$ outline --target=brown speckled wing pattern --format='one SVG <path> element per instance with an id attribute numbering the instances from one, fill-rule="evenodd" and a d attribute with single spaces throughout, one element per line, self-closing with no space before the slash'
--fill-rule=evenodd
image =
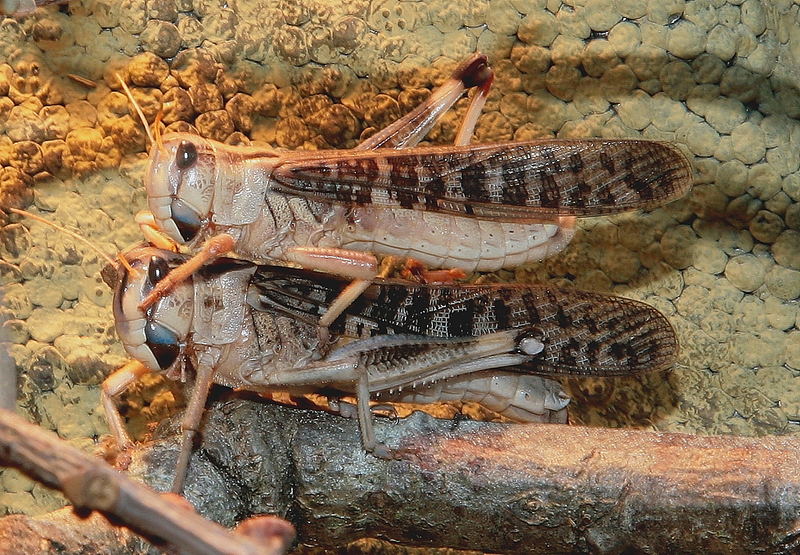
<path id="1" fill-rule="evenodd" d="M 688 161 L 675 146 L 657 141 L 597 139 L 563 140 L 556 139 L 529 142 L 447 147 L 424 147 L 399 150 L 386 149 L 371 151 L 327 151 L 325 158 L 288 159 L 276 168 L 272 176 L 276 190 L 320 201 L 363 206 L 369 204 L 381 206 L 452 213 L 470 217 L 514 221 L 561 215 L 592 216 L 655 207 L 683 196 L 691 185 L 692 173 Z"/>
<path id="2" fill-rule="evenodd" d="M 641 302 L 588 292 L 529 285 L 414 285 L 388 280 L 375 283 L 332 324 L 331 333 L 359 337 L 381 334 L 413 334 L 444 338 L 479 336 L 497 331 L 519 329 L 521 336 L 533 337 L 544 343 L 544 350 L 520 370 L 533 373 L 556 375 L 618 376 L 665 369 L 673 363 L 678 351 L 677 340 L 672 326 L 660 312 Z M 346 281 L 312 272 L 262 267 L 252 283 L 256 295 L 251 295 L 250 302 L 258 310 L 277 310 L 314 323 L 346 285 Z"/>

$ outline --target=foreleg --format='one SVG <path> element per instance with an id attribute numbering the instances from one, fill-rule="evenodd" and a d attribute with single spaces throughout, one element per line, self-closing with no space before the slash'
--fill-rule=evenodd
<path id="1" fill-rule="evenodd" d="M 218 359 L 216 352 L 206 352 L 199 355 L 196 371 L 196 377 L 186 409 L 181 423 L 182 439 L 173 482 L 171 489 L 172 493 L 182 493 L 189 462 L 193 448 L 195 436 L 199 430 L 209 390 L 213 383 L 213 379 Z"/>
<path id="2" fill-rule="evenodd" d="M 122 450 L 129 448 L 133 443 L 125 428 L 125 424 L 116 404 L 116 400 L 128 387 L 150 371 L 140 362 L 135 360 L 127 363 L 122 367 L 111 374 L 103 381 L 101 391 L 101 401 L 109 428 L 116 440 L 118 447 Z"/>
<path id="3" fill-rule="evenodd" d="M 232 251 L 235 245 L 234 238 L 226 234 L 222 234 L 208 239 L 203 245 L 200 251 L 187 261 L 169 272 L 164 278 L 159 281 L 139 306 L 140 310 L 144 311 L 159 299 L 163 297 L 177 285 L 189 278 L 204 265 Z"/>

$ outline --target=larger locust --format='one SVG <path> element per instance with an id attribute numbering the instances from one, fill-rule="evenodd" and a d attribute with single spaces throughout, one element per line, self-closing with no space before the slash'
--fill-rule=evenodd
<path id="1" fill-rule="evenodd" d="M 417 285 L 390 280 L 377 280 L 329 326 L 335 345 L 322 351 L 317 331 L 318 319 L 347 286 L 346 279 L 303 270 L 258 265 L 225 257 L 203 267 L 143 311 L 141 301 L 187 257 L 147 246 L 127 252 L 128 267 L 117 266 L 113 306 L 117 331 L 133 361 L 110 376 L 103 385 L 102 399 L 111 428 L 122 447 L 130 443 L 113 399 L 145 372 L 157 371 L 179 379 L 189 371 L 196 373 L 195 385 L 182 423 L 183 437 L 173 490 L 180 491 L 210 384 L 214 383 L 257 392 L 288 390 L 300 393 L 322 389 L 354 395 L 364 449 L 384 458 L 394 454 L 375 438 L 369 405 L 370 396 L 381 393 L 399 398 L 416 396 L 416 388 L 431 394 L 431 384 L 448 383 L 481 398 L 495 396 L 490 407 L 518 421 L 548 420 L 546 414 L 564 409 L 567 400 L 556 384 L 541 375 L 622 376 L 663 369 L 673 362 L 678 347 L 672 327 L 659 312 L 640 302 L 585 292 L 526 285 Z"/>
<path id="2" fill-rule="evenodd" d="M 173 242 L 196 254 L 192 261 L 160 283 L 143 302 L 144 308 L 203 264 L 229 251 L 256 262 L 292 261 L 308 268 L 333 272 L 356 280 L 320 323 L 323 327 L 331 323 L 342 309 L 366 287 L 377 272 L 375 254 L 410 256 L 433 268 L 454 268 L 469 272 L 510 268 L 544 258 L 564 248 L 573 235 L 575 218 L 657 207 L 684 195 L 692 183 L 691 167 L 676 146 L 661 142 L 617 139 L 558 139 L 479 145 L 468 144 L 494 78 L 485 56 L 476 54 L 460 65 L 453 75 L 415 110 L 351 150 L 293 152 L 223 144 L 189 134 L 174 134 L 153 142 L 145 177 L 150 212 L 138 215 L 139 222 L 151 243 L 166 247 Z M 470 88 L 477 88 L 453 146 L 416 147 L 440 117 Z"/>

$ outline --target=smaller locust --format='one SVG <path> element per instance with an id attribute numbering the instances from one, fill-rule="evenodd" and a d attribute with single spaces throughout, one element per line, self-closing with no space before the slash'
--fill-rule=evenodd
<path id="1" fill-rule="evenodd" d="M 411 403 L 474 402 L 517 422 L 566 422 L 568 398 L 557 382 L 535 375 L 501 370 L 479 370 L 527 358 L 518 353 L 505 358 L 480 358 L 492 350 L 507 351 L 512 349 L 511 335 L 477 341 L 471 338 L 448 338 L 405 333 L 383 342 L 379 339 L 367 340 L 373 333 L 394 332 L 394 328 L 384 330 L 379 321 L 358 323 L 355 330 L 337 330 L 337 338 L 357 338 L 349 353 L 344 350 L 325 358 L 320 354 L 314 312 L 326 303 L 325 293 L 345 284 L 332 278 L 322 289 L 311 280 L 325 277 L 321 274 L 260 266 L 240 261 L 223 259 L 203 269 L 152 308 L 141 312 L 136 301 L 186 257 L 152 248 L 135 247 L 115 260 L 82 236 L 33 213 L 12 208 L 8 211 L 41 222 L 86 245 L 108 262 L 102 272 L 104 280 L 115 289 L 114 302 L 115 326 L 126 350 L 134 359 L 104 380 L 101 397 L 109 428 L 123 450 L 132 444 L 113 399 L 139 377 L 151 371 L 164 372 L 168 378 L 184 380 L 191 374 L 233 387 L 252 390 L 281 403 L 308 405 L 353 417 L 358 415 L 358 407 L 336 398 L 310 393 L 321 389 L 327 396 L 338 391 L 321 385 L 291 388 L 271 387 L 262 374 L 292 370 L 325 369 L 325 365 L 350 364 L 363 357 L 371 361 L 363 368 L 372 371 L 388 364 L 394 368 L 395 380 L 418 382 L 416 388 L 388 387 L 384 378 L 373 379 L 370 386 L 386 401 Z M 176 489 L 180 487 L 194 434 L 210 381 L 196 387 L 183 425 L 187 430 L 176 477 Z M 287 309 L 269 308 L 271 295 L 293 295 L 310 286 L 318 288 L 301 308 L 295 299 Z M 436 381 L 437 369 L 470 361 L 474 364 L 461 367 L 463 374 Z M 332 382 L 349 381 L 345 372 Z M 362 429 L 371 434 L 371 421 L 366 421 Z M 314 378 L 301 373 L 302 379 L 314 382 Z M 484 343 L 476 352 L 469 345 Z M 343 387 L 337 393 L 346 393 L 353 388 Z M 280 284 L 293 284 L 283 292 Z"/>
<path id="2" fill-rule="evenodd" d="M 125 254 L 126 265 L 107 266 L 104 278 L 115 287 L 113 307 L 117 332 L 133 361 L 110 376 L 103 384 L 102 400 L 111 428 L 122 447 L 130 443 L 113 399 L 145 372 L 157 371 L 179 380 L 192 371 L 197 377 L 182 423 L 183 437 L 173 490 L 180 491 L 211 383 L 268 394 L 277 390 L 294 392 L 333 391 L 354 396 L 364 450 L 384 458 L 397 455 L 375 439 L 369 404 L 373 393 L 401 394 L 418 386 L 435 393 L 429 384 L 454 380 L 479 396 L 493 393 L 479 388 L 495 384 L 495 409 L 517 420 L 543 420 L 530 414 L 562 410 L 568 401 L 554 383 L 541 381 L 540 375 L 622 376 L 664 369 L 673 362 L 678 347 L 674 331 L 664 316 L 644 303 L 592 293 L 526 285 L 416 285 L 390 280 L 377 280 L 329 326 L 335 346 L 323 354 L 317 330 L 319 318 L 348 285 L 346 279 L 303 270 L 258 265 L 240 260 L 220 258 L 181 282 L 144 311 L 140 302 L 187 257 L 151 247 L 136 247 Z M 538 399 L 526 398 L 537 391 Z"/>

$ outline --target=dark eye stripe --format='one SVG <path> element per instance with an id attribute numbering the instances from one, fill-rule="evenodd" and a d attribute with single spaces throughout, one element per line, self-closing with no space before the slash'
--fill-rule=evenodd
<path id="1" fill-rule="evenodd" d="M 171 216 L 183 239 L 187 242 L 193 239 L 199 232 L 203 223 L 200 218 L 193 209 L 188 207 L 183 201 L 175 199 L 171 205 Z"/>
<path id="2" fill-rule="evenodd" d="M 178 168 L 182 170 L 190 168 L 196 163 L 198 155 L 197 150 L 194 144 L 188 141 L 182 141 L 178 146 L 176 152 L 176 164 Z"/>
<path id="3" fill-rule="evenodd" d="M 175 363 L 180 351 L 180 347 L 178 343 L 177 337 L 174 333 L 158 323 L 151 322 L 147 322 L 145 329 L 146 344 L 153 354 L 162 370 L 166 370 Z"/>

